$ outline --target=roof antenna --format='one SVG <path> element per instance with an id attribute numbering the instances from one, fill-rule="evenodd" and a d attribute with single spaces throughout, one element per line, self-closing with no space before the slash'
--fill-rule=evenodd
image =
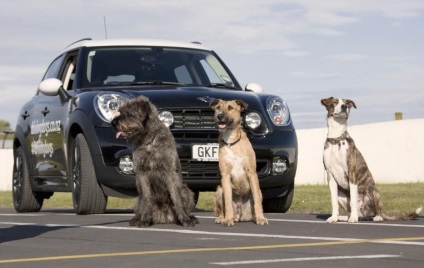
<path id="1" fill-rule="evenodd" d="M 104 26 L 105 34 L 105 38 L 108 39 L 107 33 L 106 20 L 105 16 L 104 15 Z"/>

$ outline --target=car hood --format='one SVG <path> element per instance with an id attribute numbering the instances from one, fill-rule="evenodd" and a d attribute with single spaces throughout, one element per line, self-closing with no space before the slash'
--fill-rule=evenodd
<path id="1" fill-rule="evenodd" d="M 133 97 L 142 96 L 146 96 L 159 108 L 176 108 L 180 107 L 195 108 L 203 108 L 208 107 L 211 102 L 216 99 L 232 100 L 236 99 L 245 101 L 249 106 L 250 109 L 257 109 L 262 106 L 260 104 L 262 98 L 267 97 L 263 94 L 259 94 L 238 90 L 209 88 L 203 87 L 179 87 L 175 88 L 163 87 L 152 89 L 125 89 L 123 91 Z"/>

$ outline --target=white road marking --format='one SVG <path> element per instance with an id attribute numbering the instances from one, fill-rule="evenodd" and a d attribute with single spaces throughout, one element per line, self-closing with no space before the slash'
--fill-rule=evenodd
<path id="1" fill-rule="evenodd" d="M 272 263 L 285 262 L 294 262 L 313 261 L 334 260 L 357 259 L 365 259 L 388 258 L 397 258 L 402 256 L 400 255 L 389 255 L 381 254 L 379 255 L 370 255 L 348 256 L 342 256 L 320 257 L 297 258 L 280 259 L 260 260 L 241 261 L 227 262 L 218 262 L 210 263 L 208 264 L 216 265 L 220 265 L 224 266 L 231 265 L 237 265 L 260 264 Z"/>
<path id="2" fill-rule="evenodd" d="M 163 232 L 185 234 L 203 235 L 218 236 L 244 237 L 267 238 L 288 239 L 309 240 L 332 241 L 359 241 L 357 242 L 365 241 L 372 243 L 397 244 L 408 245 L 413 245 L 424 246 L 424 242 L 401 241 L 395 240 L 385 240 L 371 239 L 369 242 L 368 239 L 344 238 L 332 237 L 324 237 L 302 236 L 281 235 L 275 234 L 242 233 L 230 232 L 217 232 L 203 231 L 183 229 L 173 229 L 151 228 L 118 227 L 114 226 L 94 225 L 66 224 L 42 224 L 32 223 L 10 222 L 0 222 L 0 225 L 34 226 L 47 227 L 55 227 L 78 228 L 103 229 L 106 230 L 124 230 L 144 232 Z"/>
<path id="3" fill-rule="evenodd" d="M 417 228 L 424 228 L 424 225 L 399 224 L 394 223 L 374 222 L 371 221 L 369 222 L 361 221 L 353 224 L 345 222 L 332 223 L 335 224 L 349 224 L 353 226 L 356 225 L 362 225 L 378 227 L 394 227 Z M 21 214 L 17 213 L 16 214 L 10 213 L 0 213 L 0 216 L 7 216 L 14 217 L 12 216 L 27 217 L 43 217 L 49 215 L 72 216 L 76 215 L 73 213 L 25 213 Z M 274 219 L 267 217 L 268 221 L 273 222 L 292 222 L 299 223 L 330 224 L 323 220 L 304 220 L 282 219 Z M 90 216 L 99 216 L 97 217 L 106 216 L 126 216 L 131 217 L 134 215 L 131 213 L 120 214 L 94 214 Z M 196 215 L 197 218 L 210 219 L 215 219 L 215 216 L 200 216 Z"/>

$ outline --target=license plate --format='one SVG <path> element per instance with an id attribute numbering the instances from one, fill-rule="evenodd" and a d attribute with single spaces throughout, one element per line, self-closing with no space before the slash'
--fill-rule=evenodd
<path id="1" fill-rule="evenodd" d="M 192 158 L 193 160 L 202 161 L 218 161 L 218 152 L 219 144 L 215 143 L 211 144 L 195 145 L 193 145 L 192 150 Z"/>

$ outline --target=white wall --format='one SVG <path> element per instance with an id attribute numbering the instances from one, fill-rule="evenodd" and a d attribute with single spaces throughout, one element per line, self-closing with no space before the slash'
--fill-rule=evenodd
<path id="1" fill-rule="evenodd" d="M 413 120 L 405 120 L 355 126 L 349 127 L 348 131 L 355 142 L 357 147 L 363 155 L 374 178 L 377 183 L 424 182 L 424 119 L 417 119 Z M 323 147 L 327 132 L 327 128 L 320 128 L 318 129 L 301 129 L 297 130 L 299 149 L 298 167 L 296 177 L 296 184 L 326 184 L 326 177 L 322 161 Z M 13 153 L 12 149 L 0 149 L 0 190 L 11 190 L 12 185 Z"/>
<path id="2" fill-rule="evenodd" d="M 12 190 L 13 162 L 13 150 L 11 149 L 0 149 L 0 191 Z"/>
<path id="3" fill-rule="evenodd" d="M 406 120 L 354 126 L 348 128 L 348 132 L 355 142 L 357 148 L 361 151 L 374 178 L 377 183 L 424 182 L 424 119 L 417 119 L 413 120 Z M 324 169 L 322 157 L 323 153 L 323 147 L 327 132 L 326 128 L 297 130 L 299 149 L 298 167 L 296 177 L 296 184 L 319 184 L 326 183 L 326 175 Z"/>

